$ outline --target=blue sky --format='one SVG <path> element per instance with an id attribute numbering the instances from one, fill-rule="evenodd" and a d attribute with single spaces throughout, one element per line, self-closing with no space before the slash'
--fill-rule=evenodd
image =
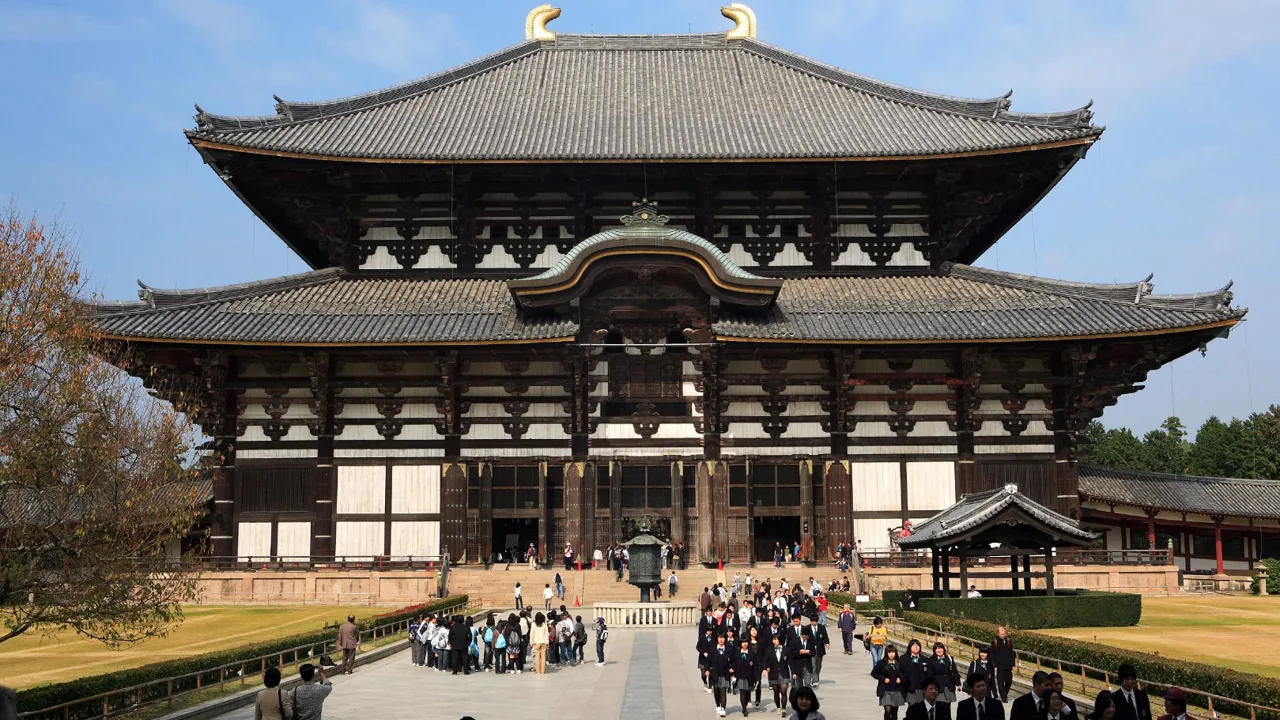
<path id="1" fill-rule="evenodd" d="M 1144 431 L 1175 410 L 1193 428 L 1209 415 L 1239 416 L 1280 402 L 1280 379 L 1269 360 L 1279 352 L 1275 225 L 1280 204 L 1280 3 L 1272 0 L 1030 2 L 754 0 L 760 39 L 863 74 L 935 92 L 988 98 L 1012 89 L 1015 110 L 1064 110 L 1095 100 L 1095 122 L 1109 126 L 1102 140 L 1043 203 L 980 261 L 985 266 L 1079 281 L 1134 281 L 1154 272 L 1157 293 L 1203 291 L 1235 281 L 1236 304 L 1251 308 L 1248 321 L 1231 336 L 1150 376 L 1145 391 L 1123 398 L 1103 421 Z M 71 226 L 94 288 L 110 299 L 133 299 L 138 278 L 156 287 L 204 287 L 297 272 L 304 266 L 234 198 L 184 141 L 195 101 L 216 114 L 271 114 L 273 93 L 290 100 L 325 100 L 424 76 L 523 40 L 523 21 L 534 2 L 383 2 L 176 0 L 97 3 L 50 0 L 0 0 L 0 198 L 14 197 L 23 209 Z M 711 32 L 729 28 L 714 0 L 657 1 L 562 0 L 563 13 L 551 28 L 564 32 L 631 33 Z"/>

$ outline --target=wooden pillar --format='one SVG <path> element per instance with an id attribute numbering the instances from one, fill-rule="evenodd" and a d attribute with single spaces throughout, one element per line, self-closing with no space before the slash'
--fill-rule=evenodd
<path id="1" fill-rule="evenodd" d="M 851 500 L 852 491 L 851 484 L 850 463 L 848 459 L 833 459 L 824 463 L 823 482 L 827 512 L 828 546 L 832 547 L 839 542 L 847 544 L 854 542 Z"/>
<path id="2" fill-rule="evenodd" d="M 480 541 L 483 557 L 476 559 L 481 562 L 487 562 L 494 557 L 493 539 L 492 464 L 486 462 L 478 465 L 480 492 L 480 502 L 478 510 Z"/>
<path id="3" fill-rule="evenodd" d="M 959 570 L 960 590 L 960 597 L 966 597 L 969 585 L 967 567 L 967 547 L 962 543 L 958 549 Z"/>
<path id="4" fill-rule="evenodd" d="M 801 533 L 801 544 L 803 556 L 812 560 L 817 560 L 813 539 L 813 531 L 816 520 L 814 511 L 813 492 L 812 461 L 808 460 L 801 462 L 799 470 L 800 487 Z"/>
<path id="5" fill-rule="evenodd" d="M 468 475 L 468 470 L 465 464 L 460 462 L 445 462 L 442 467 L 441 478 L 441 509 L 442 513 L 441 532 L 441 550 L 449 555 L 451 565 L 465 561 L 466 539 L 466 502 Z"/>
<path id="6" fill-rule="evenodd" d="M 954 406 L 957 449 L 956 481 L 957 495 L 973 493 L 976 489 L 976 465 L 974 435 L 975 425 L 972 415 L 979 402 L 976 397 L 983 359 L 979 353 L 970 349 L 960 351 L 957 365 L 959 378 L 954 387 Z"/>
<path id="7" fill-rule="evenodd" d="M 1225 575 L 1224 565 L 1222 531 L 1222 520 L 1218 518 L 1214 518 L 1214 535 L 1215 547 L 1216 575 Z"/>
<path id="8" fill-rule="evenodd" d="M 539 510 L 538 527 L 538 549 L 539 561 L 544 563 L 549 562 L 554 563 L 554 556 L 557 550 L 549 547 L 551 532 L 551 524 L 555 518 L 549 502 L 548 482 L 545 462 L 538 464 L 538 506 Z"/>
<path id="9" fill-rule="evenodd" d="M 1052 426 L 1054 441 L 1054 483 L 1052 508 L 1063 514 L 1076 519 L 1080 518 L 1079 485 L 1079 467 L 1075 452 L 1076 440 L 1075 433 L 1070 424 L 1070 400 L 1068 396 L 1067 387 L 1060 382 L 1055 382 L 1051 387 L 1052 417 Z M 1060 361 L 1054 375 L 1060 375 L 1065 372 Z"/>
<path id="10" fill-rule="evenodd" d="M 1018 573 L 1018 557 L 1015 553 L 1010 555 L 1011 565 L 1011 574 L 1012 590 L 1015 595 L 1017 593 L 1019 584 Z"/>
<path id="11" fill-rule="evenodd" d="M 1048 596 L 1054 596 L 1055 583 L 1054 578 L 1053 549 L 1052 545 L 1044 548 L 1045 556 L 1045 561 L 1044 561 L 1046 576 L 1045 580 L 1046 584 L 1046 592 Z"/>
<path id="12" fill-rule="evenodd" d="M 1156 551 L 1156 538 L 1155 515 L 1155 511 L 1149 510 L 1147 512 L 1147 530 L 1149 545 L 1149 550 Z"/>
<path id="13" fill-rule="evenodd" d="M 670 469 L 672 502 L 671 503 L 671 518 L 670 522 L 671 534 L 670 542 L 673 547 L 684 538 L 685 512 L 683 490 L 683 465 L 679 462 L 671 462 Z"/>
<path id="14" fill-rule="evenodd" d="M 317 440 L 317 461 L 311 497 L 313 502 L 311 553 L 312 557 L 328 558 L 334 556 L 334 520 L 337 471 L 334 459 L 334 444 L 336 432 L 335 392 L 333 388 L 334 370 L 330 355 L 326 352 L 318 352 L 307 357 L 307 365 L 310 378 L 315 412 L 317 416 L 313 427 Z"/>
<path id="15" fill-rule="evenodd" d="M 238 397 L 235 391 L 214 386 L 213 392 L 220 394 L 221 402 L 214 405 L 221 407 L 220 428 L 216 439 L 220 456 L 218 470 L 214 476 L 212 489 L 214 506 L 210 534 L 213 556 L 229 557 L 235 554 L 236 513 L 235 498 L 236 468 L 236 448 L 238 436 Z M 234 369 L 226 368 L 226 376 L 229 380 Z"/>
<path id="16" fill-rule="evenodd" d="M 620 465 L 610 462 L 608 480 L 610 488 L 610 498 L 611 542 L 618 542 L 622 540 L 621 477 L 622 473 Z"/>
<path id="17" fill-rule="evenodd" d="M 723 560 L 728 560 L 728 469 L 726 463 L 718 460 L 703 460 L 698 463 L 696 474 L 697 503 L 699 508 L 697 545 L 699 560 L 704 562 L 714 557 Z"/>
<path id="18" fill-rule="evenodd" d="M 931 548 L 932 569 L 933 583 L 933 597 L 940 597 L 941 579 L 940 556 L 940 550 L 937 548 Z"/>
<path id="19" fill-rule="evenodd" d="M 594 473 L 594 466 L 591 462 L 574 461 L 565 464 L 563 468 L 564 478 L 564 499 L 566 526 L 565 531 L 566 542 L 573 546 L 579 557 L 589 562 L 594 545 L 591 541 L 594 523 L 594 495 L 589 495 L 588 490 L 592 483 L 590 478 Z"/>
<path id="20" fill-rule="evenodd" d="M 1031 574 L 1032 570 L 1031 563 L 1031 556 L 1029 552 L 1023 555 L 1023 574 L 1024 572 L 1023 582 L 1024 594 L 1029 595 L 1032 593 L 1032 579 Z"/>

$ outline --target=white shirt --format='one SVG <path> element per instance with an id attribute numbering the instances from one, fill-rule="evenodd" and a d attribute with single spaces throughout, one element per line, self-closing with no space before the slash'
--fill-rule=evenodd
<path id="1" fill-rule="evenodd" d="M 967 598 L 981 598 L 982 596 L 980 592 L 975 589 L 967 591 Z"/>
<path id="2" fill-rule="evenodd" d="M 514 589 L 514 593 L 516 597 L 520 597 L 522 594 L 522 590 L 521 586 L 517 585 Z"/>
<path id="3" fill-rule="evenodd" d="M 547 587 L 548 588 L 544 588 L 544 599 L 548 600 L 553 597 L 553 592 L 551 588 Z"/>

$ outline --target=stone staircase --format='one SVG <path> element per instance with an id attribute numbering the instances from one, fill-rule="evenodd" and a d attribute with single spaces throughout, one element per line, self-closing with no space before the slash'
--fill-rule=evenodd
<path id="1" fill-rule="evenodd" d="M 604 569 L 571 571 L 550 567 L 529 570 L 525 564 L 509 566 L 497 565 L 490 569 L 460 565 L 450 569 L 449 590 L 451 594 L 468 594 L 472 604 L 491 609 L 513 608 L 514 604 L 514 584 L 521 583 L 524 603 L 538 609 L 543 607 L 543 587 L 552 581 L 557 570 L 561 573 L 566 589 L 565 601 L 554 600 L 553 607 L 562 603 L 572 607 L 576 596 L 584 608 L 596 602 L 636 602 L 640 591 L 625 580 L 616 583 L 614 573 Z M 676 600 L 695 602 L 704 588 L 720 581 L 731 582 L 734 570 L 731 566 L 722 571 L 699 566 L 676 572 L 681 585 Z M 663 599 L 668 599 L 664 582 Z M 738 570 L 745 575 L 748 569 L 744 567 Z M 778 576 L 771 575 L 777 583 Z"/>

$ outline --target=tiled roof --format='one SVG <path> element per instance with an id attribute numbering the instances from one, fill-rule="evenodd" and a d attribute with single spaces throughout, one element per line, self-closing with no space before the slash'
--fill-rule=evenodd
<path id="1" fill-rule="evenodd" d="M 634 240 L 633 246 L 664 246 L 678 247 L 684 243 L 697 247 L 716 260 L 725 273 L 734 278 L 745 280 L 765 280 L 740 267 L 712 242 L 690 232 L 657 224 L 649 225 L 633 225 L 607 229 L 588 238 L 576 245 L 548 269 L 527 279 L 531 281 L 547 280 L 559 276 L 576 263 L 580 257 L 589 254 L 599 245 L 618 240 Z"/>
<path id="2" fill-rule="evenodd" d="M 784 281 L 773 306 L 764 311 L 743 311 L 725 315 L 712 327 L 719 338 L 788 341 L 950 341 L 1087 336 L 1166 331 L 1238 320 L 1247 311 L 1230 307 L 1231 294 L 1226 289 L 1197 295 L 1163 296 L 1149 294 L 1150 284 L 1090 285 L 1042 279 L 946 263 L 937 274 L 872 277 L 791 278 Z M 519 310 L 504 280 L 450 279 L 350 275 L 333 268 L 270 280 L 211 289 L 170 291 L 142 287 L 140 302 L 104 302 L 91 305 L 97 326 L 107 335 L 124 338 L 267 343 L 398 344 L 554 340 L 576 335 L 576 322 L 554 315 Z"/>
<path id="3" fill-rule="evenodd" d="M 1079 472 L 1079 491 L 1083 499 L 1138 507 L 1240 517 L 1280 519 L 1280 481 L 1219 478 L 1165 474 L 1081 464 Z"/>
<path id="4" fill-rule="evenodd" d="M 1081 529 L 1075 521 L 1038 504 L 1019 492 L 1015 484 L 1001 488 L 964 496 L 955 504 L 916 526 L 910 536 L 899 539 L 899 546 L 906 549 L 930 547 L 959 539 L 1009 510 L 1049 527 L 1061 538 L 1083 545 L 1093 542 L 1094 534 Z"/>
<path id="5" fill-rule="evenodd" d="M 992 339 L 1070 337 L 1151 332 L 1210 324 L 1241 318 L 1247 310 L 1230 307 L 1231 295 L 1228 289 L 1193 295 L 1152 295 L 1150 283 L 1099 285 L 1058 281 L 955 264 L 944 264 L 937 274 L 858 277 L 792 278 L 785 282 L 774 305 L 764 313 L 727 315 L 713 326 L 718 337 L 768 340 L 841 341 L 986 340 Z"/>
<path id="6" fill-rule="evenodd" d="M 15 485 L 0 485 L 0 528 L 55 522 L 77 522 L 82 516 L 82 512 L 89 502 L 86 498 L 66 493 L 40 495 L 32 487 Z M 167 507 L 179 503 L 185 504 L 194 502 L 196 506 L 206 505 L 212 498 L 212 478 L 210 474 L 203 472 L 197 478 L 189 482 L 167 484 L 156 488 L 155 507 Z M 98 509 L 109 506 L 109 503 L 96 503 Z M 134 506 L 134 510 L 145 509 Z"/>
<path id="7" fill-rule="evenodd" d="M 1023 147 L 1091 138 L 1101 133 L 1087 107 L 1063 113 L 1030 114 L 1010 112 L 1008 95 L 987 99 L 963 99 L 915 91 L 848 72 L 752 39 L 730 40 L 720 33 L 660 36 L 560 35 L 551 42 L 529 41 L 441 73 L 384 90 L 328 102 L 277 102 L 275 116 L 229 118 L 199 110 L 191 139 L 265 151 L 354 158 L 469 161 L 508 160 L 665 159 L 669 160 L 870 157 L 950 154 Z"/>
<path id="8" fill-rule="evenodd" d="M 254 283 L 209 289 L 169 292 L 143 287 L 141 302 L 94 304 L 95 323 L 106 335 L 129 338 L 262 343 L 312 343 L 399 344 L 521 341 L 563 338 L 577 333 L 577 323 L 554 316 L 531 316 L 518 311 L 503 282 L 491 280 L 352 277 L 335 268 Z"/>

